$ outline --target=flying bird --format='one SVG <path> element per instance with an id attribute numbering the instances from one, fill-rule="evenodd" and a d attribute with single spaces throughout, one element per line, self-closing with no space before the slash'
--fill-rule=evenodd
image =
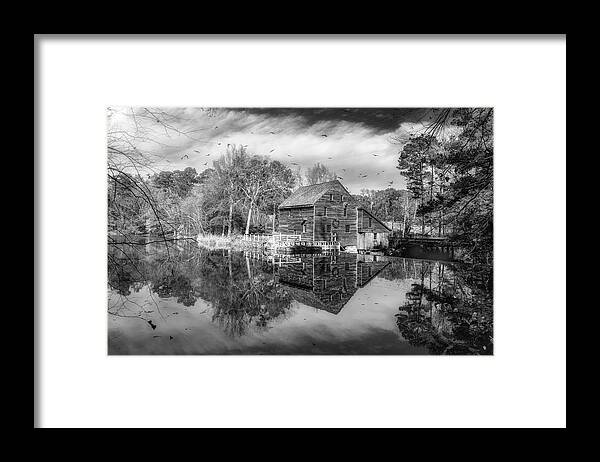
<path id="1" fill-rule="evenodd" d="M 341 180 L 343 180 L 343 177 L 338 177 L 340 176 L 336 177 Z"/>
<path id="2" fill-rule="evenodd" d="M 332 157 L 328 157 L 328 159 L 334 159 Z"/>
<path id="3" fill-rule="evenodd" d="M 185 155 L 181 157 L 181 159 L 188 158 L 190 157 L 186 154 Z"/>
<path id="4" fill-rule="evenodd" d="M 206 163 L 202 164 L 206 166 L 208 163 L 209 162 L 204 162 Z"/>
<path id="5" fill-rule="evenodd" d="M 218 143 L 217 144 L 217 145 L 221 145 L 223 143 L 220 142 Z"/>
<path id="6" fill-rule="evenodd" d="M 287 154 L 288 157 L 294 157 L 291 155 Z"/>
<path id="7" fill-rule="evenodd" d="M 298 163 L 292 162 L 291 165 L 300 165 Z"/>
<path id="8" fill-rule="evenodd" d="M 269 151 L 270 153 L 274 151 L 276 149 L 272 149 Z"/>
<path id="9" fill-rule="evenodd" d="M 327 134 L 321 134 L 321 137 L 327 137 Z"/>
<path id="10" fill-rule="evenodd" d="M 378 154 L 371 154 L 374 156 L 378 156 Z"/>
<path id="11" fill-rule="evenodd" d="M 196 150 L 193 151 L 199 153 L 201 152 L 197 150 Z"/>
<path id="12" fill-rule="evenodd" d="M 277 134 L 275 132 L 271 131 L 268 133 L 273 134 Z"/>
<path id="13" fill-rule="evenodd" d="M 206 154 L 206 156 L 210 156 L 212 154 L 208 153 L 210 154 Z"/>

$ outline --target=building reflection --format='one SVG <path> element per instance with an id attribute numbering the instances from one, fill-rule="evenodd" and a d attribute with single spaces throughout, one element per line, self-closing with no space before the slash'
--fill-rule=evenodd
<path id="1" fill-rule="evenodd" d="M 295 300 L 306 305 L 334 314 L 338 314 L 358 289 L 366 285 L 383 269 L 388 265 L 390 261 L 382 261 L 378 256 L 343 253 L 326 254 L 294 255 L 294 259 L 277 265 L 277 280 Z"/>

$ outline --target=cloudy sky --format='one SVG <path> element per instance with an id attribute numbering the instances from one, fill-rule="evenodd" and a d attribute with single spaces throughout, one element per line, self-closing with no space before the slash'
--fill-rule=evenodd
<path id="1" fill-rule="evenodd" d="M 336 108 L 332 109 L 292 108 L 220 108 L 216 109 L 196 108 L 114 108 L 109 108 L 109 130 L 132 130 L 135 125 L 152 126 L 152 113 L 168 114 L 170 129 L 151 127 L 150 141 L 138 141 L 138 147 L 158 158 L 157 169 L 173 170 L 192 166 L 199 172 L 212 166 L 212 162 L 225 152 L 227 144 L 246 145 L 248 153 L 263 155 L 282 162 L 293 169 L 300 167 L 303 171 L 319 162 L 336 172 L 343 184 L 355 195 L 363 188 L 383 189 L 387 187 L 404 188 L 405 182 L 396 167 L 399 152 L 408 136 L 424 129 L 437 110 L 416 108 L 404 109 Z"/>

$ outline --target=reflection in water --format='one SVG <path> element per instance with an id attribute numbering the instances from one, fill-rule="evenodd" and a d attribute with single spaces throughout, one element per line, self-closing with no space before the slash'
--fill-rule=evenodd
<path id="1" fill-rule="evenodd" d="M 443 262 L 340 253 L 276 256 L 220 250 L 210 251 L 198 249 L 194 244 L 178 245 L 111 246 L 109 253 L 109 353 L 114 354 L 491 354 L 491 297 L 487 300 L 485 292 L 469 286 L 459 269 Z"/>
<path id="2" fill-rule="evenodd" d="M 292 296 L 296 300 L 308 306 L 327 311 L 333 314 L 338 314 L 359 288 L 365 286 L 382 269 L 389 264 L 389 260 L 385 262 L 377 261 L 377 257 L 343 253 L 336 253 L 327 255 L 305 255 L 293 256 L 297 258 L 280 267 L 278 274 L 278 280 Z"/>
<path id="3" fill-rule="evenodd" d="M 403 336 L 414 346 L 425 345 L 432 354 L 493 354 L 492 331 L 492 305 L 491 294 L 480 288 L 466 285 L 464 276 L 458 267 L 451 270 L 444 265 L 435 262 L 421 261 L 419 267 L 414 269 L 413 278 L 418 281 L 412 283 L 411 289 L 406 295 L 406 301 L 397 315 L 397 324 Z"/>

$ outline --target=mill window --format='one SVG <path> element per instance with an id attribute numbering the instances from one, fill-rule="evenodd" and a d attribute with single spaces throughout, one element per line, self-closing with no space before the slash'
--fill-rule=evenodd
<path id="1" fill-rule="evenodd" d="M 345 225 L 345 232 L 348 233 L 350 232 L 350 225 Z"/>

